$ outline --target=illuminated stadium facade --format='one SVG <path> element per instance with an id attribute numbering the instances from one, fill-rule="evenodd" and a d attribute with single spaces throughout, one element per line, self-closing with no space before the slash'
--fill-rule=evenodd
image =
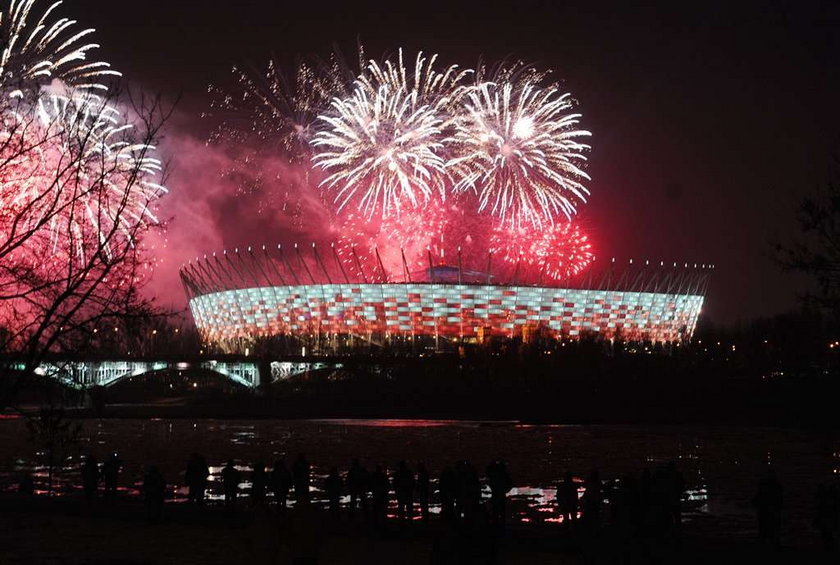
<path id="1" fill-rule="evenodd" d="M 575 339 L 588 335 L 658 343 L 683 341 L 692 335 L 702 306 L 711 266 L 681 264 L 632 264 L 619 269 L 611 262 L 597 274 L 594 268 L 574 282 L 549 286 L 519 276 L 519 269 L 494 271 L 490 254 L 486 257 L 486 268 L 480 271 L 449 265 L 434 265 L 430 256 L 428 269 L 409 273 L 407 266 L 396 276 L 386 273 L 374 249 L 371 261 L 354 260 L 360 269 L 352 275 L 333 247 L 324 252 L 314 246 L 231 251 L 197 260 L 184 266 L 180 272 L 194 319 L 204 341 L 226 352 L 242 352 L 260 338 L 285 337 L 308 343 L 317 335 L 320 349 L 359 339 L 381 345 L 394 340 L 434 338 L 436 348 L 441 343 L 485 342 L 491 339 L 541 337 L 555 339 Z M 361 265 L 375 265 L 366 273 Z"/>

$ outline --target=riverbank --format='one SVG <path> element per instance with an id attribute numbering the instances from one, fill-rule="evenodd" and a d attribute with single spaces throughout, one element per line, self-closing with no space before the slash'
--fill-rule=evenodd
<path id="1" fill-rule="evenodd" d="M 141 500 L 120 500 L 113 507 L 101 503 L 91 506 L 79 498 L 50 498 L 0 494 L 0 563 L 7 565 L 153 565 L 175 563 L 182 565 L 278 564 L 291 562 L 291 555 L 300 549 L 301 526 L 293 508 L 280 517 L 273 509 L 253 509 L 242 504 L 233 518 L 220 506 L 198 508 L 183 504 L 166 504 L 161 523 L 148 524 Z M 385 528 L 374 529 L 342 517 L 337 520 L 316 509 L 307 524 L 315 530 L 303 533 L 317 546 L 320 564 L 375 564 L 484 563 L 495 552 L 495 562 L 516 565 L 599 563 L 618 563 L 627 546 L 618 544 L 613 533 L 607 528 L 594 540 L 585 540 L 580 536 L 566 536 L 559 525 L 528 526 L 514 525 L 496 533 L 488 527 L 451 531 L 433 518 L 428 525 L 418 521 L 407 525 L 391 519 Z M 818 550 L 788 545 L 773 552 L 751 541 L 722 539 L 708 536 L 702 525 L 686 526 L 681 540 L 631 549 L 629 561 L 690 564 L 711 563 L 825 563 L 836 557 Z"/>

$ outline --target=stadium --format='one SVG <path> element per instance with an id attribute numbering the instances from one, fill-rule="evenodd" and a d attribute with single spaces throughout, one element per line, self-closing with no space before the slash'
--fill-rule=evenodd
<path id="1" fill-rule="evenodd" d="M 700 313 L 712 266 L 688 264 L 640 263 L 617 266 L 613 260 L 601 268 L 592 267 L 575 281 L 546 285 L 520 266 L 493 268 L 493 256 L 488 252 L 484 270 L 468 269 L 459 252 L 453 265 L 441 263 L 428 253 L 428 268 L 410 271 L 408 262 L 403 261 L 401 271 L 389 273 L 376 248 L 366 258 L 354 248 L 350 259 L 341 256 L 332 244 L 324 249 L 315 245 L 235 250 L 202 258 L 183 266 L 180 273 L 194 320 L 204 342 L 226 353 L 248 353 L 259 339 L 284 338 L 311 352 L 338 352 L 354 343 L 381 346 L 411 340 L 438 351 L 463 343 L 482 343 L 503 339 L 578 339 L 586 335 L 654 343 L 680 342 L 691 337 Z M 360 268 L 354 273 L 348 272 L 350 263 Z"/>

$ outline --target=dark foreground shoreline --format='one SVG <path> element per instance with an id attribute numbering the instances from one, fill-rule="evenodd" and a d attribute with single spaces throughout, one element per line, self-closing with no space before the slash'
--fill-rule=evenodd
<path id="1" fill-rule="evenodd" d="M 253 508 L 243 502 L 232 517 L 222 506 L 197 507 L 178 503 L 166 503 L 161 523 L 148 524 L 141 499 L 122 499 L 112 506 L 100 501 L 91 506 L 79 497 L 46 498 L 4 493 L 0 498 L 0 563 L 7 565 L 151 565 L 175 563 L 211 565 L 289 563 L 299 534 L 293 509 L 280 514 L 272 507 Z M 428 522 L 401 523 L 392 519 L 384 527 L 376 528 L 341 517 L 332 519 L 326 511 L 315 510 L 316 538 L 320 563 L 341 565 L 382 563 L 404 565 L 446 563 L 566 564 L 589 563 L 835 563 L 838 556 L 816 548 L 799 547 L 793 540 L 774 550 L 750 540 L 727 540 L 713 534 L 713 525 L 697 521 L 685 525 L 680 538 L 633 549 L 628 555 L 620 550 L 613 531 L 607 526 L 595 538 L 577 534 L 567 535 L 560 525 L 508 525 L 502 529 L 446 529 L 434 517 Z"/>

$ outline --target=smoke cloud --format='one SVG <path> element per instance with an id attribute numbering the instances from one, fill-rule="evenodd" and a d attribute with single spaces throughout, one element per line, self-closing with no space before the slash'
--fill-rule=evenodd
<path id="1" fill-rule="evenodd" d="M 312 170 L 304 163 L 292 163 L 282 158 L 261 156 L 247 149 L 238 155 L 185 133 L 170 133 L 158 148 L 169 164 L 165 183 L 170 192 L 158 201 L 155 212 L 166 228 L 147 237 L 147 244 L 155 259 L 156 267 L 147 287 L 147 293 L 165 307 L 179 310 L 186 307 L 186 300 L 178 272 L 181 266 L 189 261 L 213 252 L 240 247 L 323 241 L 331 237 L 330 214 L 322 202 Z"/>

